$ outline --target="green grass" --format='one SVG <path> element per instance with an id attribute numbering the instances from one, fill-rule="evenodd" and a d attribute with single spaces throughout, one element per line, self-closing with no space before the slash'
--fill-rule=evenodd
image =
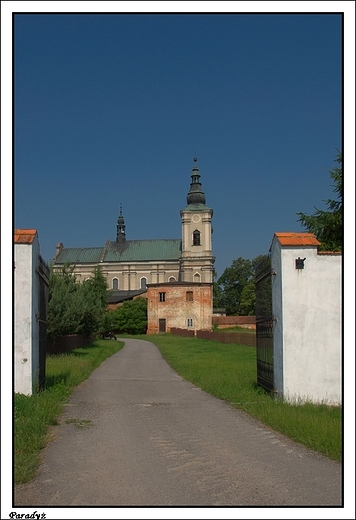
<path id="1" fill-rule="evenodd" d="M 222 399 L 259 420 L 273 429 L 286 435 L 290 438 L 312 450 L 317 451 L 337 461 L 341 461 L 342 453 L 342 410 L 340 406 L 317 405 L 312 403 L 298 404 L 291 404 L 279 399 L 275 399 L 263 391 L 256 383 L 256 350 L 252 347 L 237 345 L 224 344 L 214 341 L 207 341 L 195 338 L 185 338 L 167 334 L 141 337 L 154 343 L 159 349 L 165 359 L 172 367 L 181 376 L 215 397 Z"/>
<path id="2" fill-rule="evenodd" d="M 14 394 L 14 480 L 16 484 L 28 482 L 34 478 L 40 462 L 40 453 L 48 441 L 49 427 L 57 424 L 57 418 L 61 414 L 64 404 L 75 387 L 88 378 L 92 371 L 96 368 L 106 359 L 121 349 L 124 343 L 112 340 L 99 340 L 85 347 L 75 350 L 68 354 L 47 356 L 46 365 L 46 382 L 44 390 L 31 396 L 20 394 Z M 75 425 L 82 427 L 90 425 L 82 422 Z"/>

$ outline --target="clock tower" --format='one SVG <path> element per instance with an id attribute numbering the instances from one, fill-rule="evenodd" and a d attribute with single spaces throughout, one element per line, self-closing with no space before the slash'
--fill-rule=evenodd
<path id="1" fill-rule="evenodd" d="M 180 279 L 184 282 L 195 282 L 212 283 L 214 274 L 214 263 L 215 259 L 212 255 L 212 222 L 213 210 L 206 205 L 206 198 L 204 193 L 201 188 L 200 176 L 196 158 L 194 158 L 194 165 L 192 171 L 190 189 L 187 195 L 187 206 L 180 212 L 182 224 L 182 251 L 180 271 Z"/>

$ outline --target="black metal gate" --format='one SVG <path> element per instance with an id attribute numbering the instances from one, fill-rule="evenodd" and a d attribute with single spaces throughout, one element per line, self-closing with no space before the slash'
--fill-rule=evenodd
<path id="1" fill-rule="evenodd" d="M 40 255 L 39 257 L 39 264 L 37 269 L 39 293 L 37 319 L 39 326 L 39 365 L 38 384 L 40 389 L 44 387 L 45 381 L 46 353 L 47 343 L 47 312 L 48 306 L 49 284 L 49 269 L 47 265 Z"/>
<path id="2" fill-rule="evenodd" d="M 257 383 L 267 391 L 272 393 L 275 389 L 274 384 L 274 367 L 273 344 L 273 331 L 274 319 L 272 309 L 272 285 L 271 281 L 272 273 L 270 256 L 268 256 L 256 267 L 255 280 L 256 304 L 256 339 L 257 361 Z"/>

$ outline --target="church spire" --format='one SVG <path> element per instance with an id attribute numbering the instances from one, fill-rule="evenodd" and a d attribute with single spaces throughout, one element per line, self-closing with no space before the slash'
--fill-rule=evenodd
<path id="1" fill-rule="evenodd" d="M 191 178 L 192 180 L 190 186 L 190 190 L 187 196 L 187 205 L 196 204 L 205 204 L 206 202 L 205 193 L 202 191 L 201 186 L 199 170 L 197 166 L 197 159 L 198 158 L 194 157 L 194 165 L 192 171 Z"/>
<path id="2" fill-rule="evenodd" d="M 117 229 L 116 242 L 120 244 L 124 243 L 126 239 L 125 228 L 125 223 L 124 218 L 122 214 L 122 205 L 120 202 L 120 214 L 117 221 Z"/>

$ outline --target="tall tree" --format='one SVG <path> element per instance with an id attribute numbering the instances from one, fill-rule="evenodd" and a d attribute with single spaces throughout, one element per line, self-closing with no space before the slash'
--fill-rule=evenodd
<path id="1" fill-rule="evenodd" d="M 74 273 L 74 266 L 67 264 L 59 271 L 54 271 L 51 267 L 50 280 L 47 325 L 47 331 L 49 336 L 53 338 L 63 335 L 72 334 L 84 334 L 89 335 L 95 332 L 101 331 L 103 327 L 103 322 L 107 307 L 107 285 L 106 280 L 99 267 L 95 268 L 91 278 L 83 282 L 79 282 Z"/>
<path id="2" fill-rule="evenodd" d="M 266 255 L 259 255 L 251 261 L 251 260 L 240 257 L 234 260 L 230 267 L 226 268 L 218 280 L 214 283 L 213 298 L 213 302 L 214 308 L 225 308 L 227 315 L 255 315 L 255 269 L 258 264 L 268 256 Z"/>
<path id="3" fill-rule="evenodd" d="M 334 183 L 332 185 L 333 191 L 337 196 L 337 200 L 329 199 L 322 201 L 326 204 L 327 210 L 321 210 L 315 207 L 315 211 L 311 216 L 301 212 L 297 212 L 298 220 L 307 231 L 314 234 L 321 243 L 320 251 L 342 251 L 343 241 L 343 166 L 342 153 L 338 151 L 335 161 L 339 165 L 328 172 Z"/>
<path id="4" fill-rule="evenodd" d="M 105 317 L 107 310 L 107 305 L 108 287 L 107 282 L 99 266 L 95 266 L 93 271 L 91 277 L 83 282 L 80 292 L 82 296 L 81 307 L 83 311 L 82 317 L 83 333 L 89 336 L 94 332 L 103 332 L 105 321 Z"/>

